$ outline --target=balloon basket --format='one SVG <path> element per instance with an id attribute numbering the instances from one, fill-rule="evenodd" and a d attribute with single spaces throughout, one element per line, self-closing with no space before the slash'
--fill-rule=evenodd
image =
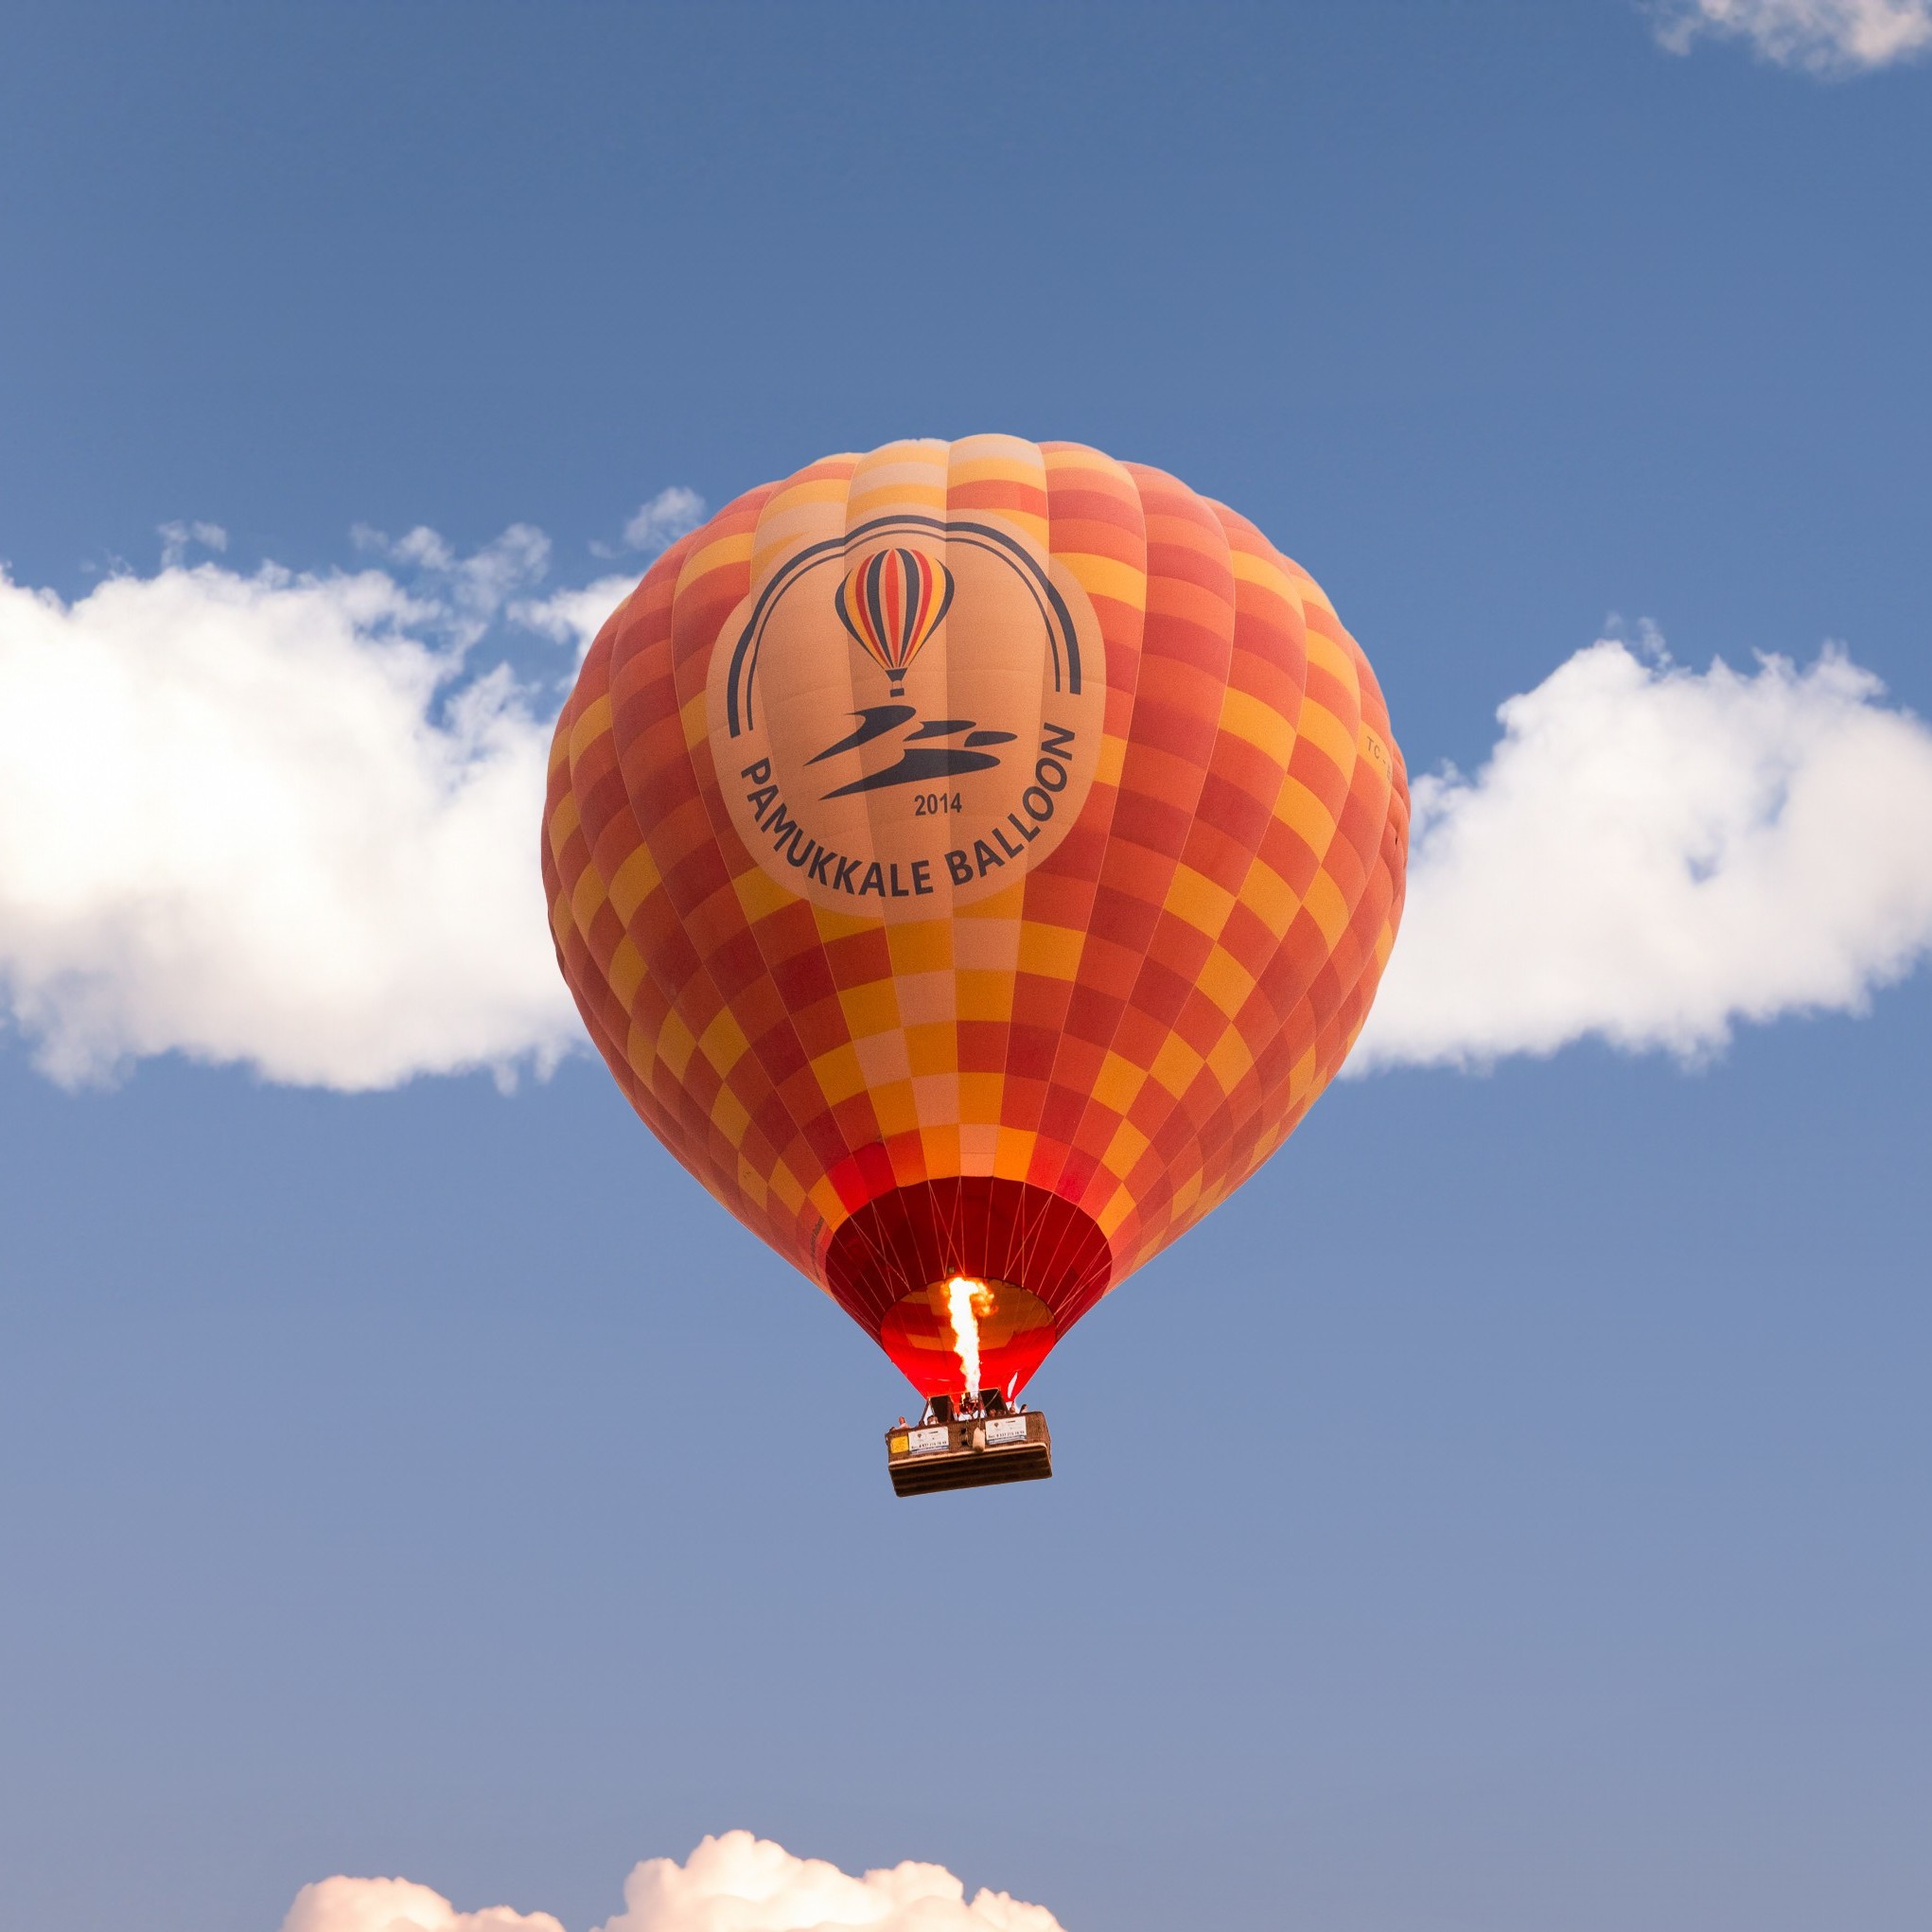
<path id="1" fill-rule="evenodd" d="M 940 1417 L 911 1426 L 902 1422 L 887 1432 L 887 1467 L 895 1494 L 903 1496 L 1050 1478 L 1052 1470 L 1050 1432 L 1044 1414 L 1036 1411 Z"/>

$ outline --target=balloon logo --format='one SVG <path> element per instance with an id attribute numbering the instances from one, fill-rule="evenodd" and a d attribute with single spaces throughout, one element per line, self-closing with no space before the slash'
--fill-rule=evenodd
<path id="1" fill-rule="evenodd" d="M 903 695 L 905 671 L 944 618 L 955 595 L 955 578 L 948 569 L 923 553 L 903 547 L 877 552 L 852 570 L 840 584 L 834 599 L 837 614 L 852 638 L 888 674 L 892 696 Z"/>

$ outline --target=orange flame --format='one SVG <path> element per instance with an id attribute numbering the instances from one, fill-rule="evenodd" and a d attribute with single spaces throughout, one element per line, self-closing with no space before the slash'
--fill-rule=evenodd
<path id="1" fill-rule="evenodd" d="M 980 1384 L 979 1318 L 991 1312 L 994 1296 L 984 1283 L 956 1274 L 946 1285 L 947 1309 L 961 1367 L 965 1396 L 970 1399 L 977 1394 Z"/>

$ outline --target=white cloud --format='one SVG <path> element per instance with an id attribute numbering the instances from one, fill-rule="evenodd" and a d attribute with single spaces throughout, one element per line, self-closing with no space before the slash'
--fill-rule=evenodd
<path id="1" fill-rule="evenodd" d="M 1625 1048 L 1695 1056 L 1723 1045 L 1734 1023 L 1801 1010 L 1860 1011 L 1872 989 L 1907 974 L 1932 945 L 1932 731 L 1912 713 L 1884 705 L 1880 682 L 1835 650 L 1803 671 L 1775 657 L 1746 676 L 1718 662 L 1700 675 L 1673 665 L 1661 651 L 1600 641 L 1499 711 L 1504 735 L 1473 781 L 1450 771 L 1419 781 L 1404 926 L 1352 1068 L 1396 1063 L 1472 1063 L 1514 1053 L 1544 1054 L 1590 1035 Z"/>
<path id="2" fill-rule="evenodd" d="M 656 554 L 703 520 L 707 507 L 700 494 L 683 485 L 672 485 L 662 490 L 637 510 L 628 520 L 624 531 L 624 544 L 630 550 Z"/>
<path id="3" fill-rule="evenodd" d="M 778 1844 L 737 1831 L 703 1839 L 683 1865 L 668 1858 L 647 1860 L 635 1867 L 624 1886 L 624 1910 L 604 1923 L 599 1932 L 838 1932 L 838 1928 L 866 1928 L 866 1932 L 1063 1932 L 1058 1920 L 1046 1910 L 983 1888 L 969 1903 L 962 1883 L 942 1867 L 908 1862 L 855 1877 L 828 1863 L 798 1858 Z M 557 1920 L 546 1913 L 524 1915 L 501 1907 L 475 1914 L 459 1912 L 441 1894 L 405 1881 L 334 1877 L 302 1889 L 281 1932 L 564 1932 Z"/>
<path id="4" fill-rule="evenodd" d="M 368 542 L 417 581 L 379 569 L 317 578 L 267 567 L 249 576 L 212 562 L 107 580 L 72 606 L 0 576 L 0 1008 L 32 1042 L 39 1065 L 62 1082 L 99 1079 L 132 1058 L 174 1050 L 205 1062 L 244 1063 L 272 1080 L 357 1089 L 387 1086 L 419 1074 L 552 1062 L 581 1037 L 553 958 L 535 854 L 549 728 L 506 668 L 471 676 L 464 653 L 544 564 L 542 535 L 519 527 L 471 557 L 458 557 L 430 532 Z"/>
<path id="5" fill-rule="evenodd" d="M 1845 75 L 1869 71 L 1915 58 L 1932 48 L 1932 0 L 1665 0 L 1653 10 L 1659 41 L 1670 51 L 1685 54 L 1700 37 L 1747 40 L 1759 55 L 1777 63 L 1821 75 Z"/>
<path id="6" fill-rule="evenodd" d="M 483 637 L 517 591 L 545 575 L 552 550 L 547 535 L 533 526 L 515 523 L 486 546 L 463 557 L 436 532 L 420 525 L 396 540 L 362 525 L 352 533 L 356 545 L 411 571 L 419 599 L 426 593 L 431 602 L 425 607 L 457 645 L 465 649 Z"/>
<path id="7" fill-rule="evenodd" d="M 472 1068 L 546 1067 L 583 1040 L 553 957 L 535 853 L 554 689 L 469 668 L 479 640 L 505 622 L 581 649 L 631 584 L 626 575 L 538 595 L 550 545 L 526 525 L 465 556 L 429 530 L 358 539 L 382 565 L 325 577 L 178 560 L 187 542 L 213 548 L 220 531 L 183 525 L 164 533 L 177 558 L 151 577 L 114 576 L 72 605 L 0 577 L 0 1006 L 56 1080 L 98 1080 L 141 1056 L 175 1052 L 287 1082 L 355 1091 Z M 1584 1039 L 1693 1057 L 1721 1047 L 1734 1024 L 1802 1010 L 1853 1010 L 1932 949 L 1932 733 L 1839 652 L 1801 672 L 1775 658 L 1745 676 L 1718 664 L 1699 676 L 1616 642 L 1599 642 L 1501 710 L 1504 734 L 1474 780 L 1450 772 L 1419 781 L 1405 930 L 1353 1064 L 1475 1063 Z"/>
<path id="8" fill-rule="evenodd" d="M 166 567 L 183 563 L 190 547 L 199 547 L 217 552 L 225 552 L 228 540 L 227 532 L 222 526 L 205 521 L 173 521 L 158 526 L 157 533 L 163 540 L 162 561 Z"/>
<path id="9" fill-rule="evenodd" d="M 511 602 L 506 614 L 514 622 L 554 641 L 571 646 L 580 664 L 605 622 L 636 586 L 637 576 L 626 573 L 601 578 L 585 587 L 562 589 L 541 599 L 523 599 Z"/>
<path id="10" fill-rule="evenodd" d="M 558 1920 L 547 1913 L 520 1914 L 503 1906 L 472 1913 L 457 1911 L 448 1900 L 429 1888 L 399 1879 L 363 1879 L 337 1876 L 303 1888 L 283 1923 L 282 1932 L 565 1932 Z"/>

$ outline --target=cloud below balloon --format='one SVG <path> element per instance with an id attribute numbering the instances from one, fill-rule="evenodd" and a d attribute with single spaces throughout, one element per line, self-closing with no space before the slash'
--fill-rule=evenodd
<path id="1" fill-rule="evenodd" d="M 100 1080 L 152 1054 L 242 1066 L 272 1081 L 358 1091 L 483 1067 L 507 1081 L 580 1047 L 582 1031 L 554 965 L 534 853 L 550 727 L 566 664 L 523 676 L 485 658 L 487 640 L 582 650 L 630 579 L 549 588 L 550 544 L 525 525 L 464 556 L 432 532 L 359 533 L 365 567 L 321 575 L 232 566 L 212 525 L 177 525 L 154 575 L 117 574 L 72 603 L 0 577 L 0 1004 L 45 1073 L 66 1084 Z M 1653 641 L 1595 643 L 1500 710 L 1503 734 L 1473 778 L 1449 771 L 1418 780 L 1408 916 L 1353 1067 L 1479 1063 L 1584 1040 L 1694 1057 L 1721 1047 L 1735 1026 L 1796 1011 L 1856 1011 L 1932 948 L 1932 732 L 1839 651 L 1802 670 L 1773 658 L 1746 672 L 1679 668 Z M 675 521 L 692 507 L 669 492 L 639 514 Z"/>
<path id="2" fill-rule="evenodd" d="M 854 1876 L 827 1862 L 799 1858 L 776 1843 L 737 1831 L 703 1839 L 683 1864 L 666 1857 L 642 1861 L 624 1883 L 624 1909 L 597 1928 L 598 1932 L 832 1932 L 848 1927 L 873 1932 L 1063 1932 L 1058 1920 L 1045 1909 L 983 1888 L 969 1901 L 963 1884 L 943 1867 L 909 1862 Z M 545 1912 L 522 1913 L 501 1906 L 475 1912 L 461 1911 L 438 1892 L 404 1880 L 335 1877 L 303 1888 L 284 1922 L 280 1932 L 565 1932 L 558 1919 Z"/>

